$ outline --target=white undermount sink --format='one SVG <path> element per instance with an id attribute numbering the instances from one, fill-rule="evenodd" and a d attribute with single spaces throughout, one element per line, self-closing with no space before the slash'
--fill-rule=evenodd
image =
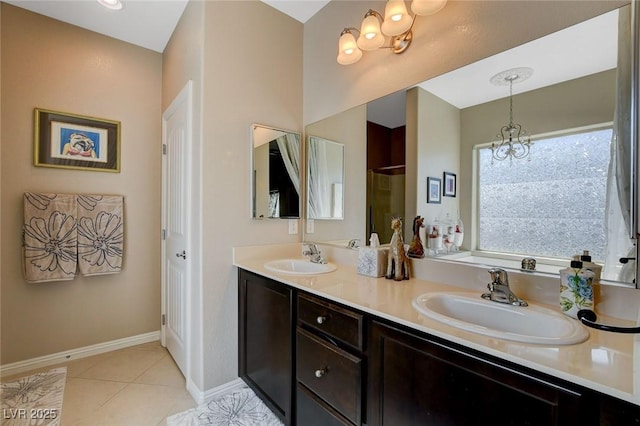
<path id="1" fill-rule="evenodd" d="M 483 299 L 477 293 L 427 293 L 416 297 L 413 301 L 413 306 L 419 313 L 438 321 L 464 330 L 492 337 L 520 342 L 553 345 L 564 345 L 580 343 L 588 339 L 589 334 L 586 328 L 578 321 L 570 318 L 561 313 L 540 306 L 530 305 L 526 307 L 513 306 Z"/>
<path id="2" fill-rule="evenodd" d="M 307 259 L 280 259 L 267 262 L 264 265 L 265 268 L 271 271 L 279 273 L 297 275 L 313 275 L 331 272 L 337 269 L 336 265 L 329 263 L 322 264 L 314 263 Z"/>

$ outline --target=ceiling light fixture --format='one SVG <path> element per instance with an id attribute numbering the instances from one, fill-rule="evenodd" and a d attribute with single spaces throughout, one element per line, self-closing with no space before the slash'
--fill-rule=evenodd
<path id="1" fill-rule="evenodd" d="M 113 10 L 120 10 L 124 7 L 120 0 L 97 0 L 98 3 L 107 8 Z"/>
<path id="2" fill-rule="evenodd" d="M 344 66 L 357 62 L 362 56 L 363 52 L 380 48 L 389 48 L 396 54 L 403 53 L 409 46 L 413 38 L 412 30 L 416 17 L 435 14 L 446 5 L 447 0 L 412 0 L 411 9 L 414 14 L 413 18 L 408 12 L 404 0 L 387 0 L 384 17 L 377 11 L 370 9 L 364 16 L 360 29 L 352 27 L 344 28 L 340 35 L 338 46 L 339 53 L 336 61 Z M 390 45 L 384 47 L 386 36 L 390 37 Z M 353 30 L 360 33 L 356 41 Z"/>
<path id="3" fill-rule="evenodd" d="M 501 72 L 491 77 L 490 82 L 495 85 L 502 86 L 508 84 L 510 89 L 509 94 L 509 124 L 502 127 L 499 134 L 496 136 L 498 140 L 491 145 L 492 156 L 491 165 L 494 160 L 502 161 L 508 158 L 511 162 L 515 159 L 521 159 L 529 156 L 531 144 L 530 137 L 525 129 L 523 130 L 522 125 L 513 122 L 513 84 L 522 82 L 530 77 L 533 73 L 533 69 L 526 67 L 519 67 Z"/>

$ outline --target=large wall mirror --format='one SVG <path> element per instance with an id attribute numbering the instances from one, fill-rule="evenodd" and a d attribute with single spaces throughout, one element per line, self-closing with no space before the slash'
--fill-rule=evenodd
<path id="1" fill-rule="evenodd" d="M 253 219 L 278 218 L 299 218 L 301 202 L 300 193 L 300 184 L 301 138 L 300 133 L 254 124 L 252 128 L 252 215 Z"/>
<path id="2" fill-rule="evenodd" d="M 636 248 L 632 235 L 631 194 L 632 165 L 631 104 L 631 6 L 626 6 L 380 99 L 309 125 L 306 131 L 323 138 L 348 130 L 353 137 L 341 139 L 350 154 L 345 173 L 356 167 L 359 178 L 345 182 L 345 194 L 363 195 L 349 206 L 359 211 L 356 216 L 344 216 L 349 223 L 338 228 L 327 226 L 305 236 L 305 240 L 341 244 L 354 238 L 367 242 L 371 232 L 378 232 L 382 243 L 389 243 L 388 226 L 390 217 L 398 215 L 404 218 L 406 243 L 412 238 L 412 220 L 417 214 L 425 218 L 425 240 L 434 226 L 443 234 L 460 229 L 459 247 L 443 245 L 428 252 L 435 258 L 520 269 L 522 257 L 535 257 L 539 273 L 556 274 L 575 256 L 588 251 L 593 261 L 604 266 L 601 282 L 634 285 Z M 490 147 L 501 140 L 495 136 L 512 121 L 526 129 L 532 140 L 527 158 L 495 158 Z M 528 78 L 509 82 L 511 68 L 530 67 Z M 440 195 L 427 200 L 427 183 L 441 180 Z M 491 78 L 502 73 L 501 85 Z"/>

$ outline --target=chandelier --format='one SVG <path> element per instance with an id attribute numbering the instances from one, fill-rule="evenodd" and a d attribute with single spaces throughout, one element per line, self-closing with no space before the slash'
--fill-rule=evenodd
<path id="1" fill-rule="evenodd" d="M 367 51 L 383 48 L 390 48 L 393 53 L 403 53 L 410 45 L 413 37 L 412 30 L 416 17 L 435 14 L 446 5 L 447 0 L 412 0 L 411 9 L 414 14 L 413 18 L 408 12 L 404 0 L 387 0 L 384 17 L 377 11 L 370 9 L 364 16 L 360 29 L 352 27 L 344 28 L 340 35 L 338 43 L 338 52 L 337 63 L 344 65 L 349 65 L 359 61 L 363 54 L 362 50 Z M 384 46 L 387 35 L 390 39 L 390 45 Z M 359 35 L 357 40 L 353 33 L 355 30 Z"/>
<path id="2" fill-rule="evenodd" d="M 515 159 L 521 159 L 526 158 L 530 161 L 529 157 L 531 145 L 530 137 L 525 129 L 523 129 L 521 124 L 514 123 L 513 116 L 513 84 L 522 82 L 530 77 L 533 73 L 533 69 L 526 67 L 520 67 L 501 72 L 491 77 L 490 82 L 495 85 L 509 85 L 509 123 L 501 128 L 500 132 L 496 136 L 497 140 L 491 144 L 492 158 L 491 162 L 493 165 L 494 160 L 501 161 L 507 159 L 511 162 Z"/>

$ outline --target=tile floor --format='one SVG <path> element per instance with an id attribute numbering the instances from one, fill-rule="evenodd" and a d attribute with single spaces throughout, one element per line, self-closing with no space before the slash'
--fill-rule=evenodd
<path id="1" fill-rule="evenodd" d="M 185 387 L 185 379 L 166 350 L 157 341 L 77 360 L 24 373 L 11 377 L 3 377 L 1 381 L 9 381 L 14 378 L 61 366 L 67 366 L 67 376 L 64 394 L 61 426 L 90 425 L 129 426 L 164 425 L 168 416 L 197 406 Z"/>

